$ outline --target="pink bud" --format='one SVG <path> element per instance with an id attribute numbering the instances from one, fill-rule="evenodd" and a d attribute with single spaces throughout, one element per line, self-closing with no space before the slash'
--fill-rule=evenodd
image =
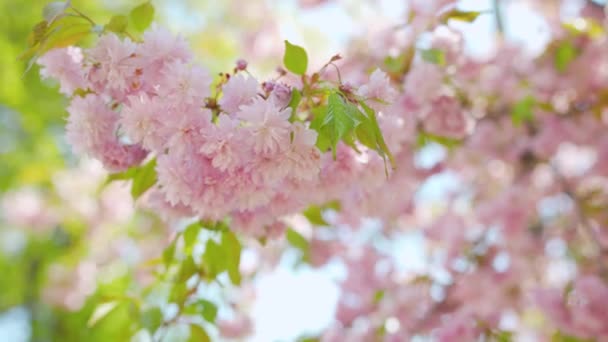
<path id="1" fill-rule="evenodd" d="M 238 61 L 237 59 L 236 66 L 237 70 L 246 70 L 247 66 L 247 61 L 246 61 L 243 59 L 239 59 Z"/>

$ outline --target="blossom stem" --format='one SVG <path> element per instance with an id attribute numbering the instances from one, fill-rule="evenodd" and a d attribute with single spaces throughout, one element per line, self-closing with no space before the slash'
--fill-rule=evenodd
<path id="1" fill-rule="evenodd" d="M 89 17 L 80 11 L 76 8 L 72 6 L 70 8 L 75 12 L 81 17 L 89 22 L 92 26 L 96 26 L 97 24 Z"/>
<path id="2" fill-rule="evenodd" d="M 493 9 L 496 25 L 497 32 L 502 36 L 502 34 L 503 36 L 505 31 L 504 26 L 504 19 L 502 13 L 501 6 L 499 2 L 499 0 L 493 0 Z"/>

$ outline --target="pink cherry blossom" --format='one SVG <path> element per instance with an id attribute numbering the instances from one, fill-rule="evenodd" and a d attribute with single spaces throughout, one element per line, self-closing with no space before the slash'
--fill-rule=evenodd
<path id="1" fill-rule="evenodd" d="M 96 46 L 87 51 L 87 55 L 90 60 L 91 66 L 88 75 L 89 80 L 98 88 L 107 83 L 108 90 L 114 90 L 118 92 L 125 92 L 132 88 L 132 82 L 135 82 L 137 78 L 136 74 L 135 55 L 136 45 L 128 38 L 121 40 L 116 34 L 110 33 L 102 36 L 99 40 Z"/>
<path id="2" fill-rule="evenodd" d="M 41 67 L 40 73 L 43 78 L 53 78 L 58 80 L 60 84 L 60 92 L 66 95 L 71 95 L 76 89 L 86 89 L 87 85 L 82 66 L 83 58 L 82 49 L 71 46 L 66 48 L 54 49 L 48 52 L 36 61 Z"/>
<path id="3" fill-rule="evenodd" d="M 218 118 L 217 124 L 202 132 L 205 141 L 200 148 L 200 152 L 211 159 L 214 167 L 222 171 L 231 171 L 243 163 L 247 156 L 243 147 L 246 139 L 244 135 L 237 132 L 237 128 L 240 124 L 238 120 L 232 118 L 226 115 L 223 115 Z"/>
<path id="4" fill-rule="evenodd" d="M 282 109 L 275 104 L 273 100 L 256 99 L 250 104 L 241 106 L 239 111 L 236 116 L 245 122 L 245 126 L 250 133 L 250 143 L 255 153 L 269 155 L 283 151 L 288 148 L 290 137 L 290 124 L 288 120 L 291 114 L 291 108 Z"/>
<path id="5" fill-rule="evenodd" d="M 230 114 L 236 114 L 239 110 L 241 105 L 249 104 L 257 94 L 259 85 L 257 81 L 252 77 L 247 77 L 240 73 L 235 76 L 231 77 L 222 88 L 222 96 L 218 103 L 224 111 Z"/>
<path id="6" fill-rule="evenodd" d="M 432 102 L 432 106 L 428 109 L 428 113 L 424 119 L 424 127 L 429 133 L 440 136 L 443 136 L 455 139 L 462 139 L 467 133 L 467 119 L 463 110 L 456 99 L 445 96 L 441 96 Z"/>

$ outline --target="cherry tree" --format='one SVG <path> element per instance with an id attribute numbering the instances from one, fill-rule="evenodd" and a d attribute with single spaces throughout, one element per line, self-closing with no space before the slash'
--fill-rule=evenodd
<path id="1" fill-rule="evenodd" d="M 411 1 L 401 23 L 353 40 L 348 49 L 329 58 L 319 69 L 311 67 L 306 49 L 284 40 L 283 64 L 266 80 L 255 76 L 247 60 L 236 60 L 233 69 L 216 74 L 197 61 L 186 40 L 153 22 L 154 9 L 148 1 L 127 14 L 114 17 L 103 27 L 67 2 L 55 2 L 45 8 L 45 20 L 35 27 L 23 58 L 39 65 L 41 77 L 59 81 L 59 91 L 68 98 L 66 139 L 76 154 L 97 159 L 109 173 L 108 182 L 128 182 L 136 206 L 155 212 L 166 224 L 170 238 L 156 256 L 155 279 L 134 296 L 99 304 L 90 321 L 92 325 L 127 302 L 135 302 L 137 316 L 154 317 L 154 324 L 135 324 L 129 331 L 162 340 L 171 326 L 187 325 L 191 340 L 206 340 L 214 322 L 223 338 L 240 339 L 253 331 L 247 309 L 253 277 L 272 269 L 285 246 L 298 250 L 302 262 L 318 268 L 337 260 L 347 268 L 334 324 L 316 338 L 322 341 L 399 341 L 424 337 L 440 341 L 506 340 L 601 341 L 608 339 L 608 232 L 606 222 L 608 137 L 605 133 L 607 123 L 608 49 L 604 9 L 590 3 L 564 16 L 566 2 L 528 1 L 548 23 L 552 40 L 535 56 L 497 32 L 495 52 L 481 59 L 466 53 L 464 35 L 452 26 L 454 22 L 473 22 L 481 15 L 499 15 L 500 3 L 489 13 L 461 10 L 457 0 Z M 428 267 L 422 271 L 404 272 L 395 258 L 378 245 L 394 241 L 416 228 L 424 233 Z M 200 293 L 220 282 L 233 284 L 225 296 L 235 313 L 233 319 L 215 320 L 217 306 Z M 446 174 L 455 184 L 441 200 L 430 203 L 419 198 L 424 188 Z M 166 286 L 164 306 L 151 304 L 140 298 Z M 240 259 L 244 249 L 258 256 L 255 266 L 246 268 Z M 172 305 L 173 315 L 161 314 L 162 307 Z M 420 161 L 433 153 L 438 157 L 430 163 Z M 302 1 L 302 6 L 314 6 L 323 1 Z"/>

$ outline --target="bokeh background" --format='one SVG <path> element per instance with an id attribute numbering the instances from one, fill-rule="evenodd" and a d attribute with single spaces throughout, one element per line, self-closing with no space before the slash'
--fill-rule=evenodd
<path id="1" fill-rule="evenodd" d="M 67 101 L 58 92 L 55 84 L 41 81 L 36 65 L 26 74 L 26 62 L 17 61 L 32 28 L 40 19 L 46 0 L 0 0 L 0 341 L 80 341 L 88 334 L 87 325 L 97 298 L 121 291 L 127 294 L 132 283 L 146 276 L 132 271 L 151 258 L 157 257 L 169 238 L 167 231 L 154 214 L 135 209 L 128 195 L 128 188 L 120 185 L 104 186 L 106 174 L 95 161 L 78 159 L 72 154 L 63 137 Z M 247 58 L 252 72 L 260 76 L 269 75 L 280 65 L 284 38 L 304 46 L 315 63 L 320 64 L 334 54 L 343 52 L 350 38 L 366 34 L 387 21 L 403 21 L 404 1 L 394 0 L 371 1 L 359 0 L 322 1 L 268 0 L 264 1 L 154 0 L 157 22 L 187 37 L 203 64 L 215 72 L 231 69 L 238 58 Z M 344 276 L 340 265 L 331 264 L 317 271 L 305 266 L 294 269 L 295 255 L 285 252 L 275 270 L 255 281 L 256 296 L 250 305 L 254 320 L 254 341 L 292 341 L 299 336 L 314 335 L 330 324 L 338 296 L 337 280 Z M 548 36 L 546 25 L 521 1 L 504 1 L 505 34 L 508 39 L 524 44 L 533 53 L 539 53 Z M 422 234 L 413 230 L 401 239 L 388 243 L 383 247 L 397 258 L 403 270 L 433 267 L 426 256 Z M 474 23 L 458 27 L 465 33 L 469 53 L 481 56 L 492 53 L 495 24 L 493 15 L 483 15 Z M 73 4 L 98 22 L 107 22 L 112 15 L 128 12 L 137 3 L 129 0 L 76 0 Z M 431 205 L 455 185 L 448 174 L 426 185 L 417 196 Z M 463 1 L 462 6 L 472 10 L 488 10 L 493 7 L 490 0 Z M 420 157 L 430 163 L 443 152 L 431 148 Z M 101 339 L 106 332 L 120 329 L 121 319 L 117 319 L 96 336 Z M 584 5 L 585 1 L 571 0 L 573 8 Z"/>

